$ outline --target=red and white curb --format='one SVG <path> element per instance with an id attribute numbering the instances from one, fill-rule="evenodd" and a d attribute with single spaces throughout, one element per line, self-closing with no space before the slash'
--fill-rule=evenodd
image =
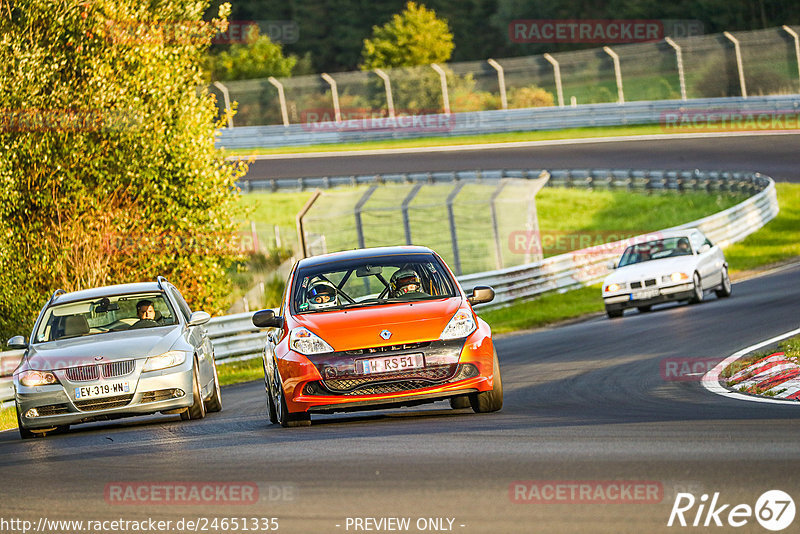
<path id="1" fill-rule="evenodd" d="M 755 402 L 797 405 L 800 391 L 800 366 L 792 360 L 786 359 L 783 353 L 777 353 L 759 360 L 750 366 L 736 373 L 730 380 L 738 381 L 735 385 L 739 387 L 751 387 L 755 385 L 762 387 L 770 384 L 775 391 L 786 389 L 773 397 L 758 397 L 726 389 L 719 382 L 720 374 L 729 364 L 754 351 L 796 335 L 800 334 L 799 328 L 742 349 L 726 358 L 705 374 L 700 382 L 707 390 L 722 396 Z"/>

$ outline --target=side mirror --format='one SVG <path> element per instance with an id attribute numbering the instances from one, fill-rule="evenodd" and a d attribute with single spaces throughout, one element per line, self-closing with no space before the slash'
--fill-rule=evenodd
<path id="1" fill-rule="evenodd" d="M 206 312 L 202 311 L 197 311 L 192 313 L 189 319 L 189 326 L 197 326 L 202 325 L 208 322 L 211 318 L 210 314 Z"/>
<path id="2" fill-rule="evenodd" d="M 614 270 L 616 269 L 618 264 L 617 261 L 618 260 L 610 260 L 607 265 L 608 269 L 610 270 Z"/>
<path id="3" fill-rule="evenodd" d="M 489 286 L 476 286 L 472 291 L 472 295 L 466 300 L 472 305 L 491 302 L 495 298 L 495 293 L 493 289 Z"/>
<path id="4" fill-rule="evenodd" d="M 14 336 L 9 339 L 7 343 L 8 347 L 15 350 L 20 349 L 27 349 L 28 345 L 25 340 L 24 336 L 18 336 Z"/>
<path id="5" fill-rule="evenodd" d="M 271 327 L 276 328 L 281 328 L 284 322 L 283 317 L 277 316 L 275 315 L 275 311 L 271 309 L 257 311 L 253 316 L 252 321 L 255 326 L 261 328 L 267 328 Z"/>
<path id="6" fill-rule="evenodd" d="M 702 254 L 709 251 L 712 247 L 708 244 L 706 243 L 702 245 L 699 250 L 699 253 Z"/>

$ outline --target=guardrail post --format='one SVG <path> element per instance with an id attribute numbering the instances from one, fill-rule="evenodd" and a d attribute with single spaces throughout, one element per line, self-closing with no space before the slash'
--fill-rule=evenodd
<path id="1" fill-rule="evenodd" d="M 421 188 L 423 184 L 417 183 L 405 197 L 401 205 L 404 229 L 405 239 L 406 245 L 412 245 L 412 240 L 410 227 L 409 210 L 409 204 L 415 197 Z"/>
<path id="2" fill-rule="evenodd" d="M 564 102 L 561 75 L 560 69 L 560 65 L 556 59 L 548 53 L 545 53 L 543 57 L 549 62 L 553 65 L 554 71 L 554 75 L 557 93 L 559 107 L 564 107 Z"/>
<path id="3" fill-rule="evenodd" d="M 800 39 L 795 31 L 787 25 L 783 25 L 782 28 L 785 31 L 793 38 L 794 42 L 795 54 L 796 62 L 798 70 L 798 78 L 800 81 Z"/>
<path id="4" fill-rule="evenodd" d="M 687 98 L 685 82 L 684 68 L 682 58 L 682 51 L 680 46 L 676 43 L 669 37 L 665 37 L 665 41 L 675 50 L 679 80 L 680 89 L 681 95 L 681 99 L 685 101 Z"/>
<path id="5" fill-rule="evenodd" d="M 218 81 L 214 81 L 213 84 L 216 87 L 222 92 L 225 106 L 228 128 L 234 128 L 233 119 L 233 115 L 230 102 L 229 93 L 227 87 Z"/>
<path id="6" fill-rule="evenodd" d="M 334 110 L 335 122 L 337 123 L 341 122 L 341 116 L 339 100 L 338 93 L 338 87 L 336 81 L 327 73 L 322 73 L 321 77 L 330 85 L 332 94 L 332 98 Z"/>
<path id="7" fill-rule="evenodd" d="M 298 240 L 302 257 L 303 258 L 308 257 L 307 252 L 307 245 L 304 232 L 303 219 L 307 213 L 321 194 L 321 190 L 315 190 L 315 191 L 303 207 L 296 217 L 296 224 L 298 235 Z"/>
<path id="8" fill-rule="evenodd" d="M 610 47 L 604 45 L 603 50 L 612 58 L 614 66 L 616 81 L 618 92 L 618 104 L 624 104 L 624 96 L 621 72 L 619 57 Z"/>
<path id="9" fill-rule="evenodd" d="M 288 112 L 287 107 L 284 90 L 283 84 L 274 77 L 270 76 L 268 79 L 269 83 L 276 87 L 278 91 L 280 109 L 281 109 L 282 122 L 285 127 L 289 126 Z"/>
<path id="10" fill-rule="evenodd" d="M 363 207 L 370 197 L 378 187 L 378 185 L 372 185 L 362 196 L 356 204 L 354 210 L 356 229 L 359 248 L 365 248 L 365 242 L 361 214 Z"/>
<path id="11" fill-rule="evenodd" d="M 508 182 L 502 178 L 500 182 L 495 190 L 492 194 L 490 200 L 490 208 L 493 236 L 495 245 L 496 267 L 498 270 L 503 268 L 502 249 L 501 250 L 498 224 L 497 219 L 496 200 Z"/>
<path id="12" fill-rule="evenodd" d="M 495 60 L 490 57 L 487 61 L 497 72 L 498 82 L 501 99 L 501 108 L 505 110 L 508 108 L 506 89 L 504 75 L 504 70 L 502 66 Z"/>
<path id="13" fill-rule="evenodd" d="M 726 31 L 722 34 L 731 41 L 734 45 L 735 54 L 736 58 L 740 84 L 741 92 L 743 98 L 747 98 L 746 82 L 743 69 L 743 65 L 741 53 L 740 44 L 738 40 L 730 32 Z"/>
<path id="14" fill-rule="evenodd" d="M 448 196 L 446 201 L 451 239 L 454 261 L 454 268 L 456 275 L 461 275 L 462 273 L 456 228 L 455 222 L 453 205 L 456 197 L 465 184 L 465 182 L 458 182 Z"/>
<path id="15" fill-rule="evenodd" d="M 395 119 L 395 111 L 393 99 L 393 95 L 392 91 L 390 78 L 386 72 L 379 68 L 377 68 L 372 71 L 382 79 L 384 83 L 387 105 L 388 112 L 390 118 Z"/>
<path id="16" fill-rule="evenodd" d="M 439 74 L 441 83 L 441 88 L 443 100 L 444 114 L 448 115 L 451 113 L 450 108 L 449 97 L 447 83 L 446 73 L 439 65 L 434 63 L 435 64 L 431 64 L 431 68 Z"/>

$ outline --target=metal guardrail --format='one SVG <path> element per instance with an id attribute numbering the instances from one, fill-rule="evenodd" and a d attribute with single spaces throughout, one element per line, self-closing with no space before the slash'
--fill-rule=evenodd
<path id="1" fill-rule="evenodd" d="M 372 121 L 365 129 L 363 121 L 326 122 L 303 124 L 237 127 L 220 129 L 216 145 L 225 148 L 284 147 L 391 139 L 408 139 L 426 137 L 447 137 L 523 131 L 555 130 L 568 128 L 652 124 L 662 124 L 666 132 L 717 130 L 709 117 L 697 124 L 698 113 L 723 113 L 729 122 L 738 114 L 781 115 L 792 115 L 796 126 L 800 105 L 800 95 L 709 98 L 681 100 L 641 101 L 619 103 L 588 104 L 565 107 L 545 107 L 415 116 L 398 119 L 396 123 Z M 694 122 L 684 126 L 670 121 L 680 120 L 680 114 L 690 114 L 688 118 Z M 766 129 L 763 125 L 756 124 L 752 129 Z"/>
<path id="2" fill-rule="evenodd" d="M 748 191 L 756 193 L 737 205 L 707 217 L 661 231 L 695 227 L 704 232 L 712 241 L 724 247 L 741 240 L 762 227 L 776 216 L 779 211 L 775 186 L 772 179 L 757 173 L 685 171 L 604 170 L 552 170 L 549 186 L 634 189 L 639 187 L 660 190 Z M 549 291 L 563 291 L 597 283 L 607 275 L 609 260 L 617 258 L 630 239 L 553 256 L 531 264 L 504 269 L 460 276 L 457 281 L 468 290 L 476 285 L 491 285 L 495 290 L 496 296 L 492 304 L 480 305 L 481 309 L 506 305 L 514 301 L 528 299 Z M 263 350 L 267 331 L 256 328 L 251 321 L 253 312 L 213 317 L 206 327 L 215 349 L 215 359 L 222 363 L 237 361 L 258 357 Z M 23 351 L 0 352 L 1 376 L 10 374 L 16 366 Z M 0 378 L 0 402 L 13 398 L 13 387 L 8 375 Z M 508 171 L 520 177 L 519 172 L 532 176 L 538 176 L 539 171 Z"/>

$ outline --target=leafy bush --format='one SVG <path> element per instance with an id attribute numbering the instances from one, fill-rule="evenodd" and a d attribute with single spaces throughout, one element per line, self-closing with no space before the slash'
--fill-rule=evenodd
<path id="1" fill-rule="evenodd" d="M 203 87 L 202 58 L 208 43 L 230 8 L 224 3 L 213 25 L 201 21 L 207 2 L 115 0 L 80 1 L 20 0 L 0 18 L 0 86 L 15 89 L 0 91 L 0 109 L 4 110 L 0 142 L 0 337 L 28 332 L 40 306 L 56 287 L 69 291 L 107 284 L 151 280 L 163 274 L 176 284 L 194 307 L 214 312 L 224 309 L 229 287 L 224 268 L 239 254 L 232 244 L 237 218 L 235 182 L 245 167 L 227 162 L 215 146 L 214 102 Z"/>

